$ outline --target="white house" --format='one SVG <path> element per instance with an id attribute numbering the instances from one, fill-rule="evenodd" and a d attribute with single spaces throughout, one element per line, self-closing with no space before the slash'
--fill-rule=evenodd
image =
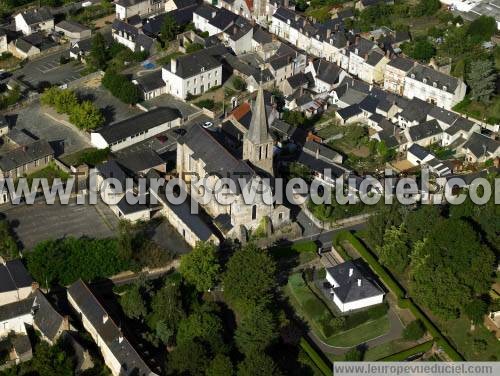
<path id="1" fill-rule="evenodd" d="M 112 29 L 112 36 L 115 41 L 127 47 L 131 50 L 135 52 L 142 52 L 144 51 L 151 52 L 153 48 L 154 44 L 154 40 L 150 37 L 144 34 L 139 30 L 135 27 L 123 21 L 117 19 L 113 22 Z"/>
<path id="2" fill-rule="evenodd" d="M 15 27 L 16 31 L 21 31 L 25 35 L 29 35 L 35 32 L 40 31 L 48 31 L 54 29 L 54 19 L 50 11 L 46 8 L 34 8 L 19 13 L 14 16 Z"/>
<path id="3" fill-rule="evenodd" d="M 68 38 L 75 41 L 90 38 L 91 36 L 91 29 L 74 21 L 70 20 L 64 20 L 55 25 L 55 31 L 59 32 L 63 34 Z"/>
<path id="4" fill-rule="evenodd" d="M 115 2 L 115 10 L 116 18 L 121 20 L 125 20 L 133 16 L 137 15 L 141 17 L 145 17 L 154 14 L 161 13 L 165 12 L 165 6 L 166 0 L 119 0 Z"/>
<path id="5" fill-rule="evenodd" d="M 189 94 L 195 96 L 200 95 L 214 87 L 222 85 L 222 64 L 212 57 L 206 54 L 204 49 L 192 54 L 172 59 L 162 70 L 162 78 L 166 85 L 166 92 L 179 98 L 185 99 Z"/>
<path id="6" fill-rule="evenodd" d="M 314 80 L 314 86 L 313 90 L 318 93 L 329 92 L 335 88 L 348 74 L 343 70 L 336 64 L 331 62 L 324 59 L 317 59 L 309 62 L 305 70 L 306 73 L 310 72 Z"/>
<path id="7" fill-rule="evenodd" d="M 116 324 L 89 288 L 82 280 L 78 280 L 69 287 L 67 291 L 68 301 L 81 319 L 84 328 L 90 335 L 100 350 L 106 364 L 114 376 L 127 376 L 132 375 L 153 376 L 158 374 L 153 372 L 137 352 L 132 345 L 124 335 L 119 325 Z"/>
<path id="8" fill-rule="evenodd" d="M 170 108 L 160 107 L 117 123 L 106 126 L 96 130 L 91 133 L 91 144 L 95 147 L 101 149 L 109 148 L 113 151 L 120 150 L 157 135 L 167 130 L 181 125 L 181 115 L 177 110 Z"/>
<path id="9" fill-rule="evenodd" d="M 401 57 L 397 57 L 386 64 L 384 79 L 384 89 L 386 90 L 402 96 L 404 92 L 405 79 L 409 71 L 412 69 L 416 62 L 410 59 L 405 58 Z"/>
<path id="10" fill-rule="evenodd" d="M 416 64 L 408 73 L 405 79 L 403 95 L 411 99 L 415 97 L 438 106 L 449 110 L 458 103 L 464 99 L 466 92 L 466 84 L 461 80 L 438 71 L 426 66 Z"/>
<path id="11" fill-rule="evenodd" d="M 210 36 L 221 33 L 234 24 L 235 20 L 240 16 L 224 8 L 219 9 L 204 3 L 195 9 L 193 13 L 193 21 L 195 28 L 204 32 L 208 32 Z"/>
<path id="12" fill-rule="evenodd" d="M 1 261 L 0 266 L 0 306 L 23 300 L 27 298 L 32 292 L 34 287 L 32 278 L 31 277 L 22 263 L 20 259 L 5 261 L 0 258 Z"/>
<path id="13" fill-rule="evenodd" d="M 482 163 L 488 160 L 500 157 L 500 141 L 491 138 L 486 136 L 479 133 L 473 133 L 469 140 L 463 145 L 462 150 L 465 153 L 467 162 L 476 163 Z"/>
<path id="14" fill-rule="evenodd" d="M 341 312 L 346 312 L 371 306 L 382 303 L 385 293 L 375 280 L 360 269 L 360 265 L 355 261 L 348 261 L 326 269 L 326 278 L 331 286 L 330 293 L 334 302 Z"/>

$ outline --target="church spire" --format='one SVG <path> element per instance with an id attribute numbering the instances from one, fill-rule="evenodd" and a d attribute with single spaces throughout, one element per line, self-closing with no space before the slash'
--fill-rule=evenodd
<path id="1" fill-rule="evenodd" d="M 257 145 L 266 143 L 272 140 L 268 130 L 268 121 L 264 99 L 262 84 L 260 84 L 258 90 L 256 100 L 252 110 L 252 117 L 251 121 L 247 135 L 248 140 Z"/>

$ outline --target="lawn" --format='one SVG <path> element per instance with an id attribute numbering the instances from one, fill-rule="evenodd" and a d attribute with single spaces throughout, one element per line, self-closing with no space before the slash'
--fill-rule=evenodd
<path id="1" fill-rule="evenodd" d="M 497 95 L 492 98 L 492 103 L 487 105 L 476 101 L 472 101 L 468 98 L 466 98 L 461 102 L 456 105 L 453 109 L 458 112 L 468 115 L 474 118 L 488 123 L 493 124 L 500 122 L 500 95 Z"/>
<path id="2" fill-rule="evenodd" d="M 317 258 L 317 245 L 312 241 L 301 241 L 293 244 L 276 246 L 269 249 L 271 256 L 277 261 L 285 259 L 297 258 L 300 265 L 307 263 Z"/>
<path id="3" fill-rule="evenodd" d="M 310 325 L 312 330 L 326 343 L 333 346 L 346 347 L 352 347 L 371 339 L 384 334 L 389 330 L 390 323 L 386 315 L 373 320 L 367 321 L 355 327 L 329 336 L 325 336 L 324 331 L 324 327 L 325 323 L 332 323 L 337 319 L 327 305 L 313 293 L 302 278 L 299 272 L 290 276 L 288 283 L 284 291 L 289 298 L 297 313 L 300 316 Z"/>
<path id="4" fill-rule="evenodd" d="M 399 340 L 394 340 L 369 349 L 365 352 L 364 357 L 364 361 L 373 361 L 381 359 L 391 355 L 406 350 L 416 345 L 411 342 L 405 341 L 401 339 L 397 339 Z"/>
<path id="5" fill-rule="evenodd" d="M 67 180 L 70 176 L 70 174 L 62 170 L 53 163 L 51 163 L 46 167 L 27 176 L 27 179 L 30 183 L 34 178 L 47 179 L 50 185 L 56 177 L 63 181 Z"/>

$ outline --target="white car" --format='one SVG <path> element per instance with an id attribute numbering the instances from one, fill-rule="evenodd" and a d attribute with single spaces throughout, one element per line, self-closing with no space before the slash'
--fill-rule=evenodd
<path id="1" fill-rule="evenodd" d="M 202 126 L 204 127 L 202 128 L 211 128 L 209 127 L 213 126 L 213 122 L 209 121 L 205 121 L 207 122 L 204 122 Z"/>

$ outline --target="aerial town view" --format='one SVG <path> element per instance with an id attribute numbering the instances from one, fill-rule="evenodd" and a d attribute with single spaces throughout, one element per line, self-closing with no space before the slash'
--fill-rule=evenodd
<path id="1" fill-rule="evenodd" d="M 0 376 L 205 376 L 500 375 L 500 0 L 0 0 Z"/>

